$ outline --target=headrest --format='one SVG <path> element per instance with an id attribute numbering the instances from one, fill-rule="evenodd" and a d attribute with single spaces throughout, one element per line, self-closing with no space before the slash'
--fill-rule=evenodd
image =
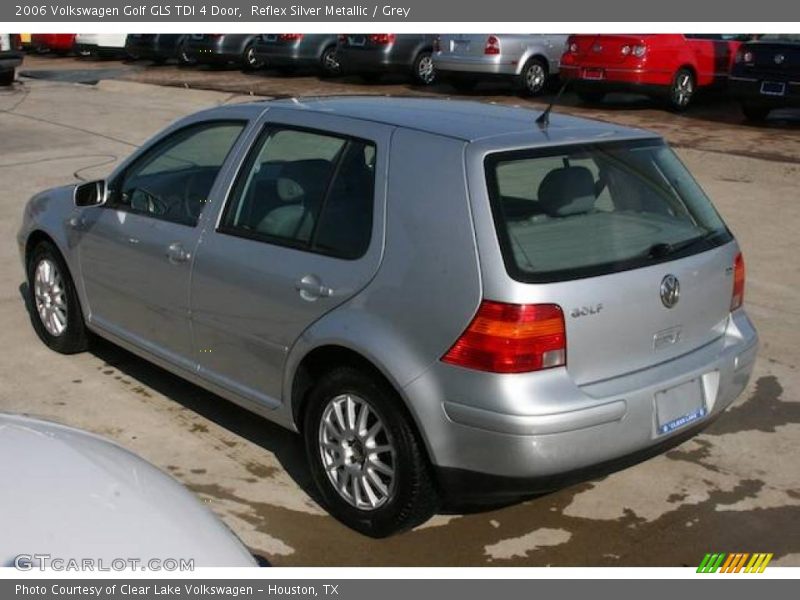
<path id="1" fill-rule="evenodd" d="M 581 166 L 560 167 L 551 171 L 543 178 L 539 187 L 537 197 L 544 211 L 551 216 L 559 217 L 588 212 L 593 208 L 596 199 L 594 177 L 588 168 Z"/>

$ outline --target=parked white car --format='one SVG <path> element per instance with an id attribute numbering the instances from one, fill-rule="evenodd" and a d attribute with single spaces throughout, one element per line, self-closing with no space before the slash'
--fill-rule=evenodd
<path id="1" fill-rule="evenodd" d="M 244 545 L 216 516 L 182 485 L 144 460 L 114 443 L 93 434 L 66 426 L 18 415 L 0 414 L 0 526 L 0 567 L 17 566 L 22 569 L 46 566 L 47 560 L 35 559 L 33 555 L 50 555 L 50 561 L 76 561 L 91 560 L 96 570 L 100 563 L 108 567 L 115 561 L 137 560 L 142 567 L 153 569 L 155 564 L 166 566 L 166 560 L 194 561 L 194 567 L 257 566 L 255 559 Z"/>
<path id="2" fill-rule="evenodd" d="M 92 33 L 90 34 L 77 34 L 75 41 L 76 52 L 81 55 L 86 56 L 118 56 L 126 54 L 125 50 L 127 34 L 122 34 Z"/>

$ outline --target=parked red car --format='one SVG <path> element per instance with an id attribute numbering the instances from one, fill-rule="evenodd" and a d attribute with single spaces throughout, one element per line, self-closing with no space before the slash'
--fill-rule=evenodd
<path id="1" fill-rule="evenodd" d="M 699 89 L 725 85 L 736 53 L 741 43 L 754 37 L 749 35 L 694 34 L 596 35 L 570 35 L 560 68 L 560 75 L 585 102 L 598 102 L 609 92 L 630 92 L 641 93 L 666 100 L 670 108 L 679 111 L 686 109 Z"/>
<path id="2" fill-rule="evenodd" d="M 59 54 L 67 54 L 73 50 L 76 34 L 32 34 L 31 46 L 38 51 L 42 52 L 47 51 L 53 52 Z"/>

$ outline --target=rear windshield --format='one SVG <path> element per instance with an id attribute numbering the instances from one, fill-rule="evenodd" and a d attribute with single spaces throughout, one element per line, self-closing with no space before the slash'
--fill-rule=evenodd
<path id="1" fill-rule="evenodd" d="M 526 282 L 545 282 L 601 275 L 645 266 L 700 252 L 730 241 L 731 235 L 700 187 L 674 153 L 660 140 L 644 140 L 505 152 L 489 155 L 486 160 L 486 172 L 494 219 L 508 272 L 515 279 Z"/>

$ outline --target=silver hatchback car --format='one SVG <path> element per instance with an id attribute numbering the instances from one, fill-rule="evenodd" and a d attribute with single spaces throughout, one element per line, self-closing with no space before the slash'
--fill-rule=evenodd
<path id="1" fill-rule="evenodd" d="M 450 34 L 439 36 L 434 47 L 433 59 L 435 68 L 441 80 L 446 80 L 459 90 L 469 91 L 482 79 L 507 79 L 512 81 L 517 89 L 527 95 L 538 95 L 544 90 L 548 80 L 558 75 L 561 57 L 566 49 L 567 35 L 549 34 Z"/>
<path id="2" fill-rule="evenodd" d="M 425 521 L 444 500 L 535 492 L 658 452 L 691 436 L 720 414 L 745 389 L 756 357 L 757 335 L 742 306 L 745 272 L 737 243 L 703 192 L 663 139 L 644 131 L 555 114 L 544 124 L 530 110 L 448 100 L 371 98 L 330 98 L 221 106 L 183 119 L 153 138 L 104 181 L 62 187 L 36 195 L 27 205 L 17 243 L 28 275 L 32 323 L 41 339 L 54 350 L 68 354 L 86 349 L 89 332 L 102 336 L 187 379 L 303 435 L 312 475 L 330 512 L 351 527 L 372 536 L 384 536 Z"/>

